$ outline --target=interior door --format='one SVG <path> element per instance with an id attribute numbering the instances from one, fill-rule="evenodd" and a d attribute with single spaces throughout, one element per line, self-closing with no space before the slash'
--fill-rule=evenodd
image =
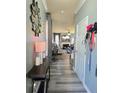
<path id="1" fill-rule="evenodd" d="M 85 46 L 84 42 L 86 33 L 86 27 L 88 24 L 88 16 L 86 17 L 77 24 L 76 28 L 76 32 L 75 45 L 75 69 L 81 81 L 84 81 L 85 79 L 85 66 L 86 52 Z"/>
<path id="2" fill-rule="evenodd" d="M 60 33 L 54 33 L 54 40 L 58 47 L 60 46 Z"/>

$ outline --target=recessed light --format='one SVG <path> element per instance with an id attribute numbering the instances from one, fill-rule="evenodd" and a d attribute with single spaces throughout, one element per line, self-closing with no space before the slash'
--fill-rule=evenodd
<path id="1" fill-rule="evenodd" d="M 64 10 L 61 10 L 61 14 L 65 13 L 64 12 Z"/>

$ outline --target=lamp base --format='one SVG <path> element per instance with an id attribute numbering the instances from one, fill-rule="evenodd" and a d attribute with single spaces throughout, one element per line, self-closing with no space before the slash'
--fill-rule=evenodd
<path id="1" fill-rule="evenodd" d="M 43 55 L 44 54 L 40 53 L 40 64 L 43 64 Z"/>
<path id="2" fill-rule="evenodd" d="M 36 66 L 40 65 L 40 58 L 38 57 L 36 57 L 35 64 Z"/>

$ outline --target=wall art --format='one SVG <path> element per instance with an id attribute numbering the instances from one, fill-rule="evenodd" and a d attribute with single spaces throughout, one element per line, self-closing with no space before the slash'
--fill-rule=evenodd
<path id="1" fill-rule="evenodd" d="M 35 34 L 35 36 L 39 36 L 39 33 L 41 33 L 40 27 L 42 27 L 41 23 L 40 22 L 41 19 L 40 14 L 40 8 L 38 6 L 38 2 L 37 2 L 34 0 L 32 0 L 32 4 L 30 6 L 31 14 L 30 18 L 32 25 L 32 30 Z"/>

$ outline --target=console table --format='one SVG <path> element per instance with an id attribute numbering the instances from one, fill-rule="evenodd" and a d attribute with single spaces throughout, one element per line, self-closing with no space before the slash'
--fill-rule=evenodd
<path id="1" fill-rule="evenodd" d="M 32 93 L 33 93 L 34 80 L 35 81 L 41 81 L 41 83 L 43 83 L 41 87 L 41 84 L 39 88 L 41 88 L 43 86 L 45 87 L 42 89 L 43 90 L 39 92 L 42 93 L 47 93 L 48 83 L 48 82 L 50 79 L 50 66 L 48 60 L 49 59 L 45 59 L 43 63 L 44 64 L 42 64 L 38 66 L 33 66 L 31 70 L 28 72 L 26 76 L 27 76 L 27 77 L 32 79 Z"/>

